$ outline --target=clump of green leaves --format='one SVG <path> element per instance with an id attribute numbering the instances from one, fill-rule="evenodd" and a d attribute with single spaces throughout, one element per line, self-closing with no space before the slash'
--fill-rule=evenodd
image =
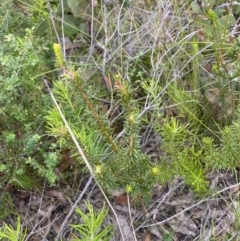
<path id="1" fill-rule="evenodd" d="M 54 183 L 56 177 L 54 173 L 54 169 L 58 163 L 56 156 L 58 153 L 51 149 L 51 142 L 46 141 L 44 134 L 44 110 L 49 103 L 49 99 L 45 92 L 42 82 L 40 78 L 48 69 L 49 43 L 43 39 L 35 36 L 34 22 L 20 12 L 16 14 L 16 10 L 13 15 L 12 2 L 1 4 L 0 9 L 1 14 L 0 29 L 0 38 L 1 42 L 0 51 L 0 104 L 1 108 L 0 115 L 0 124 L 1 132 L 0 143 L 1 147 L 0 154 L 0 185 L 5 185 L 10 183 L 14 183 L 23 187 L 29 187 L 37 180 L 36 176 L 46 178 L 50 183 Z M 22 31 L 15 31 L 16 23 L 18 27 Z M 35 178 L 31 178 L 33 174 Z"/>
<path id="2" fill-rule="evenodd" d="M 93 207 L 90 203 L 86 203 L 86 208 L 87 206 L 88 213 L 82 211 L 78 208 L 76 209 L 76 213 L 80 215 L 82 222 L 81 224 L 73 224 L 69 225 L 74 228 L 73 229 L 77 231 L 78 235 L 72 240 L 77 241 L 109 241 L 112 236 L 112 227 L 109 225 L 103 228 L 102 226 L 105 218 L 108 212 L 105 208 L 105 206 L 103 206 L 103 207 L 100 211 L 96 212 Z"/>
<path id="3" fill-rule="evenodd" d="M 4 224 L 4 227 L 0 229 L 0 240 L 7 241 L 24 241 L 26 237 L 26 234 L 27 230 L 22 230 L 21 225 L 20 219 L 18 216 L 16 227 L 16 229 L 15 229 L 10 225 Z"/>
<path id="4" fill-rule="evenodd" d="M 230 123 L 234 119 L 236 108 L 236 94 L 238 91 L 236 87 L 236 78 L 233 82 L 233 74 L 234 70 L 233 66 L 238 64 L 236 60 L 238 51 L 238 34 L 236 31 L 236 24 L 239 12 L 239 5 L 234 3 L 226 4 L 221 1 L 203 0 L 205 1 L 193 1 L 191 5 L 193 12 L 197 14 L 194 19 L 194 24 L 197 28 L 197 34 L 192 38 L 193 62 L 192 60 L 193 68 L 193 83 L 195 83 L 195 87 L 190 89 L 197 93 L 199 104 L 201 104 L 204 111 L 202 118 L 203 122 L 214 131 Z"/>
<path id="5" fill-rule="evenodd" d="M 200 193 L 206 191 L 208 183 L 205 179 L 205 169 L 202 164 L 203 155 L 203 151 L 194 145 L 194 135 L 191 131 L 188 124 L 184 124 L 179 121 L 175 118 L 171 118 L 162 125 L 156 125 L 156 128 L 160 131 L 162 138 L 161 149 L 164 154 L 161 158 L 161 164 L 159 168 L 159 179 L 161 183 L 165 183 L 169 181 L 175 177 L 184 177 L 186 184 L 192 187 L 195 192 Z"/>
<path id="6" fill-rule="evenodd" d="M 222 142 L 218 145 L 215 144 L 213 139 L 209 137 L 206 137 L 202 139 L 205 158 L 205 164 L 214 169 L 218 169 L 233 170 L 237 167 L 239 167 L 239 156 L 240 152 L 239 149 L 239 145 L 240 137 L 239 139 L 240 127 L 240 113 L 238 109 L 236 121 L 231 125 L 224 128 L 221 132 L 222 136 L 221 141 Z"/>

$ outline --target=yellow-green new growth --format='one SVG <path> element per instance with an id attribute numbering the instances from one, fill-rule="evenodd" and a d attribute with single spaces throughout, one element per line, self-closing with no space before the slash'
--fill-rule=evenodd
<path id="1" fill-rule="evenodd" d="M 159 175 L 160 171 L 158 167 L 153 167 L 152 170 L 152 174 L 156 176 L 157 175 Z"/>
<path id="2" fill-rule="evenodd" d="M 54 51 L 56 58 L 57 63 L 61 68 L 64 67 L 64 59 L 62 53 L 62 52 L 60 44 L 56 43 L 54 43 L 53 46 Z"/>
<path id="3" fill-rule="evenodd" d="M 211 9 L 209 9 L 207 13 L 208 16 L 211 21 L 216 22 L 217 18 L 216 13 Z"/>
<path id="4" fill-rule="evenodd" d="M 102 171 L 102 166 L 100 165 L 96 165 L 95 169 L 95 173 L 98 174 L 100 174 Z"/>
<path id="5" fill-rule="evenodd" d="M 132 192 L 133 191 L 133 187 L 131 185 L 127 185 L 126 188 L 126 193 L 128 193 L 128 194 Z"/>

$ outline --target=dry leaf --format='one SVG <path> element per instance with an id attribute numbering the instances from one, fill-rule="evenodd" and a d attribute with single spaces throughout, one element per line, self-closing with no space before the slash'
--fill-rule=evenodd
<path id="1" fill-rule="evenodd" d="M 169 223 L 170 226 L 173 231 L 176 232 L 181 233 L 185 235 L 192 236 L 192 237 L 196 236 L 196 233 L 190 230 L 186 227 L 180 225 L 176 223 L 176 224 Z"/>
<path id="2" fill-rule="evenodd" d="M 55 190 L 52 190 L 48 191 L 48 194 L 54 197 L 56 197 L 60 199 L 63 203 L 66 203 L 66 200 L 64 196 L 60 191 Z"/>
<path id="3" fill-rule="evenodd" d="M 112 90 L 112 86 L 111 81 L 109 77 L 107 75 L 103 74 L 102 77 L 103 75 L 103 79 L 106 86 L 109 92 L 113 91 Z"/>
<path id="4" fill-rule="evenodd" d="M 131 241 L 135 240 L 134 236 L 129 224 L 128 225 L 127 218 L 124 217 L 119 215 L 118 218 L 118 219 L 120 226 L 121 229 L 124 237 L 124 241 Z"/>
<path id="5" fill-rule="evenodd" d="M 160 234 L 159 228 L 155 227 L 154 227 L 150 229 L 151 234 L 152 234 L 158 238 L 157 240 L 159 241 L 163 241 L 163 238 L 161 232 Z"/>
<path id="6" fill-rule="evenodd" d="M 116 203 L 122 205 L 129 203 L 128 202 L 128 200 L 127 195 L 124 195 L 116 197 Z"/>
<path id="7" fill-rule="evenodd" d="M 145 241 L 151 241 L 151 233 L 148 232 L 145 237 L 144 240 Z"/>
<path id="8" fill-rule="evenodd" d="M 116 197 L 124 195 L 126 191 L 125 190 L 124 188 L 120 188 L 122 189 L 118 189 L 111 192 L 111 195 L 114 197 Z"/>
<path id="9" fill-rule="evenodd" d="M 116 203 L 120 205 L 127 205 L 128 203 L 128 197 L 127 195 L 124 195 L 116 197 Z M 137 199 L 136 198 L 134 199 L 130 197 L 129 196 L 130 201 L 129 199 L 131 205 L 135 205 L 137 203 Z"/>
<path id="10" fill-rule="evenodd" d="M 58 221 L 57 223 L 57 219 L 56 221 L 52 223 L 52 226 L 56 234 L 58 234 L 59 233 L 61 228 L 61 223 L 60 225 Z"/>
<path id="11" fill-rule="evenodd" d="M 38 213 L 46 219 L 50 220 L 51 215 L 53 210 L 55 210 L 56 206 L 55 205 L 51 205 L 49 206 L 48 206 L 46 211 L 44 211 L 39 209 Z"/>
<path id="12" fill-rule="evenodd" d="M 74 164 L 75 164 L 75 160 L 71 157 L 71 150 L 67 149 L 63 149 L 61 152 L 62 156 L 61 162 L 58 167 L 58 169 L 61 173 L 62 172 L 66 171 L 69 167 L 70 166 Z"/>

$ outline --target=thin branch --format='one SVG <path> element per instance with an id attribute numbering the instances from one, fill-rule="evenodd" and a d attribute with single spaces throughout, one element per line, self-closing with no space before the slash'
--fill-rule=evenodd
<path id="1" fill-rule="evenodd" d="M 82 199 L 84 195 L 87 191 L 89 187 L 92 182 L 93 178 L 94 177 L 90 176 L 88 181 L 78 198 L 72 206 L 70 210 L 66 216 L 61 226 L 57 236 L 56 239 L 57 240 L 59 240 L 63 233 L 65 228 L 68 224 L 68 221 L 72 214 L 75 210 L 78 204 Z"/>
<path id="2" fill-rule="evenodd" d="M 211 198 L 206 198 L 188 207 L 172 216 L 163 220 L 162 221 L 151 224 L 144 225 L 144 223 L 139 226 L 135 231 L 139 230 L 141 228 L 148 228 L 157 226 L 167 222 L 180 215 L 181 215 L 187 211 L 188 211 L 197 206 L 209 200 Z M 218 195 L 226 191 L 227 190 L 234 188 L 238 186 L 240 186 L 240 183 L 239 183 L 232 185 L 221 190 L 216 193 L 215 195 Z"/>
<path id="3" fill-rule="evenodd" d="M 52 12 L 50 2 L 49 4 L 49 0 L 45 1 L 47 2 L 47 6 L 49 13 L 53 28 L 57 39 L 59 44 L 61 43 L 60 38 L 57 31 L 56 26 L 54 21 Z"/>

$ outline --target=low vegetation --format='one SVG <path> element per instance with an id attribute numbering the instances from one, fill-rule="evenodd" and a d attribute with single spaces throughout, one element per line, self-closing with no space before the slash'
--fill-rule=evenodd
<path id="1" fill-rule="evenodd" d="M 49 238 L 51 227 L 51 216 L 58 208 L 41 210 L 45 192 L 51 191 L 66 206 L 68 202 L 73 203 L 72 199 L 80 201 L 74 194 L 80 180 L 82 186 L 86 185 L 85 179 L 91 175 L 116 218 L 115 211 L 110 200 L 113 196 L 118 204 L 140 207 L 147 227 L 155 222 L 147 217 L 147 209 L 152 206 L 154 197 L 160 195 L 156 190 L 180 185 L 181 189 L 169 188 L 173 190 L 172 198 L 191 193 L 194 201 L 204 202 L 217 196 L 231 209 L 233 204 L 236 218 L 239 208 L 236 204 L 238 190 L 223 196 L 224 191 L 238 186 L 240 129 L 239 86 L 240 61 L 239 28 L 240 4 L 236 1 L 195 0 L 181 1 L 170 0 L 152 1 L 108 1 L 46 0 L 5 0 L 0 5 L 0 103 L 0 177 L 1 197 L 0 212 L 2 226 L 0 240 L 33 240 L 36 231 L 15 205 L 18 189 L 31 194 L 33 189 L 41 196 L 41 203 L 37 213 L 46 219 L 49 227 L 40 236 Z M 78 208 L 76 212 L 81 216 L 77 224 L 67 223 L 69 227 L 73 227 L 72 240 L 118 240 L 116 233 L 106 222 L 107 212 L 105 208 L 98 211 L 89 203 L 85 203 L 89 216 Z M 229 223 L 235 223 L 231 228 L 226 227 L 218 234 L 215 226 L 211 228 L 213 232 L 209 234 L 184 232 L 192 240 L 211 240 L 221 237 L 224 241 L 238 236 L 235 219 Z M 169 230 L 162 230 L 162 240 L 181 240 L 173 235 L 183 232 L 173 227 Z M 137 225 L 130 216 L 132 239 L 138 240 Z M 231 175 L 223 187 L 219 176 Z M 121 223 L 117 221 L 122 239 L 129 240 L 121 230 Z M 57 234 L 59 230 L 53 225 L 56 238 L 66 240 Z M 10 225 L 10 220 L 16 220 Z"/>

